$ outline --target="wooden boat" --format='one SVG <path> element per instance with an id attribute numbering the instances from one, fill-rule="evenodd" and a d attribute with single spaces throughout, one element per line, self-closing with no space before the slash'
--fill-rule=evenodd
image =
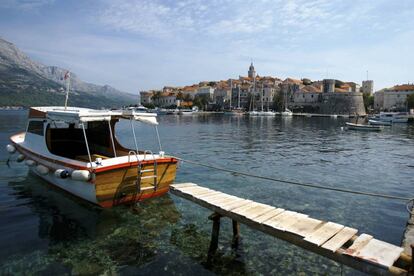
<path id="1" fill-rule="evenodd" d="M 370 131 L 379 131 L 383 130 L 383 126 L 377 125 L 372 125 L 358 124 L 354 123 L 346 122 L 347 128 L 351 130 L 355 130 Z"/>
<path id="2" fill-rule="evenodd" d="M 121 204 L 134 202 L 164 194 L 169 191 L 169 185 L 175 180 L 177 161 L 174 157 L 164 155 L 160 145 L 160 152 L 156 155 L 150 151 L 138 148 L 135 133 L 135 122 L 147 123 L 155 126 L 156 135 L 159 141 L 156 114 L 150 113 L 138 113 L 133 110 L 110 111 L 71 107 L 32 107 L 29 112 L 27 131 L 10 136 L 11 144 L 7 145 L 8 152 L 12 154 L 18 152 L 17 161 L 24 162 L 36 174 L 48 182 L 78 197 L 103 207 L 109 207 Z M 129 120 L 135 145 L 134 149 L 123 147 L 118 141 L 115 135 L 115 124 L 122 119 Z"/>

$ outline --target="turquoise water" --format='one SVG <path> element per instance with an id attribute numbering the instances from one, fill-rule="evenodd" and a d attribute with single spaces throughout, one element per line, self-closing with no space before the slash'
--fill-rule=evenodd
<path id="1" fill-rule="evenodd" d="M 231 250 L 231 221 L 223 218 L 218 252 L 212 265 L 206 263 L 212 223 L 207 218 L 211 212 L 190 202 L 171 195 L 142 202 L 137 208 L 121 207 L 103 210 L 58 191 L 30 173 L 24 165 L 11 162 L 10 168 L 5 164 L 8 156 L 4 148 L 11 134 L 24 130 L 27 113 L 20 111 L 0 111 L 0 274 L 34 274 L 38 275 L 73 274 L 113 274 L 128 275 L 141 274 L 186 275 L 190 274 L 253 275 L 321 274 L 336 275 L 340 273 L 354 275 L 355 271 L 249 228 L 241 225 L 242 243 L 239 249 Z M 380 133 L 341 131 L 343 119 L 317 118 L 256 118 L 211 115 L 207 116 L 161 116 L 159 128 L 164 150 L 187 159 L 267 176 L 305 182 L 313 182 L 330 186 L 404 196 L 414 196 L 414 125 L 397 126 Z M 394 244 L 400 244 L 408 215 L 404 202 L 310 189 L 234 175 L 181 163 L 176 182 L 194 182 L 201 185 L 260 202 L 308 214 L 316 218 L 333 221 L 350 226 Z M 152 128 L 137 126 L 140 148 L 157 149 Z M 132 146 L 128 123 L 120 123 L 117 129 L 118 139 Z"/>

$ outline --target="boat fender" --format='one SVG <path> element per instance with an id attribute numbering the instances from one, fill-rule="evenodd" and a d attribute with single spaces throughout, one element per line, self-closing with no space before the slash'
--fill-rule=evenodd
<path id="1" fill-rule="evenodd" d="M 64 179 L 68 178 L 70 175 L 69 171 L 68 171 L 64 169 L 57 169 L 54 174 L 55 174 L 56 177 Z"/>
<path id="2" fill-rule="evenodd" d="M 27 166 L 31 167 L 36 165 L 36 162 L 32 160 L 26 160 L 25 163 Z"/>
<path id="3" fill-rule="evenodd" d="M 43 175 L 47 175 L 49 172 L 49 168 L 46 167 L 42 165 L 37 165 L 36 168 L 35 168 L 38 173 Z"/>
<path id="4" fill-rule="evenodd" d="M 19 154 L 16 160 L 16 161 L 20 163 L 21 162 L 25 159 L 25 156 L 23 154 Z"/>
<path id="5" fill-rule="evenodd" d="M 9 154 L 12 154 L 16 152 L 16 148 L 12 145 L 8 144 L 6 147 L 7 150 Z"/>
<path id="6" fill-rule="evenodd" d="M 89 171 L 85 170 L 74 170 L 71 175 L 71 177 L 73 180 L 80 181 L 89 181 L 91 178 L 91 173 Z"/>

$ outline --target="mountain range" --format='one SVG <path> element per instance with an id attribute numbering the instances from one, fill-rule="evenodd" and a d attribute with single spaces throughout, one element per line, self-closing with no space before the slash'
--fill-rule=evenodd
<path id="1" fill-rule="evenodd" d="M 54 66 L 47 66 L 34 61 L 21 51 L 13 44 L 1 38 L 0 39 L 0 106 L 24 106 L 63 105 L 64 103 L 66 82 L 63 77 L 68 70 Z M 70 74 L 70 91 L 68 105 L 73 106 L 97 108 L 106 107 L 118 107 L 137 103 L 138 96 L 122 92 L 108 85 L 99 85 L 88 83 L 83 81 L 72 72 Z"/>

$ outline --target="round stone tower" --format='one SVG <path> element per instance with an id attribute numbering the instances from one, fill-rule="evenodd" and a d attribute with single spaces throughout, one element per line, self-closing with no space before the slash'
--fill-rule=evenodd
<path id="1" fill-rule="evenodd" d="M 324 79 L 323 82 L 323 92 L 326 93 L 334 93 L 335 91 L 335 79 Z"/>

